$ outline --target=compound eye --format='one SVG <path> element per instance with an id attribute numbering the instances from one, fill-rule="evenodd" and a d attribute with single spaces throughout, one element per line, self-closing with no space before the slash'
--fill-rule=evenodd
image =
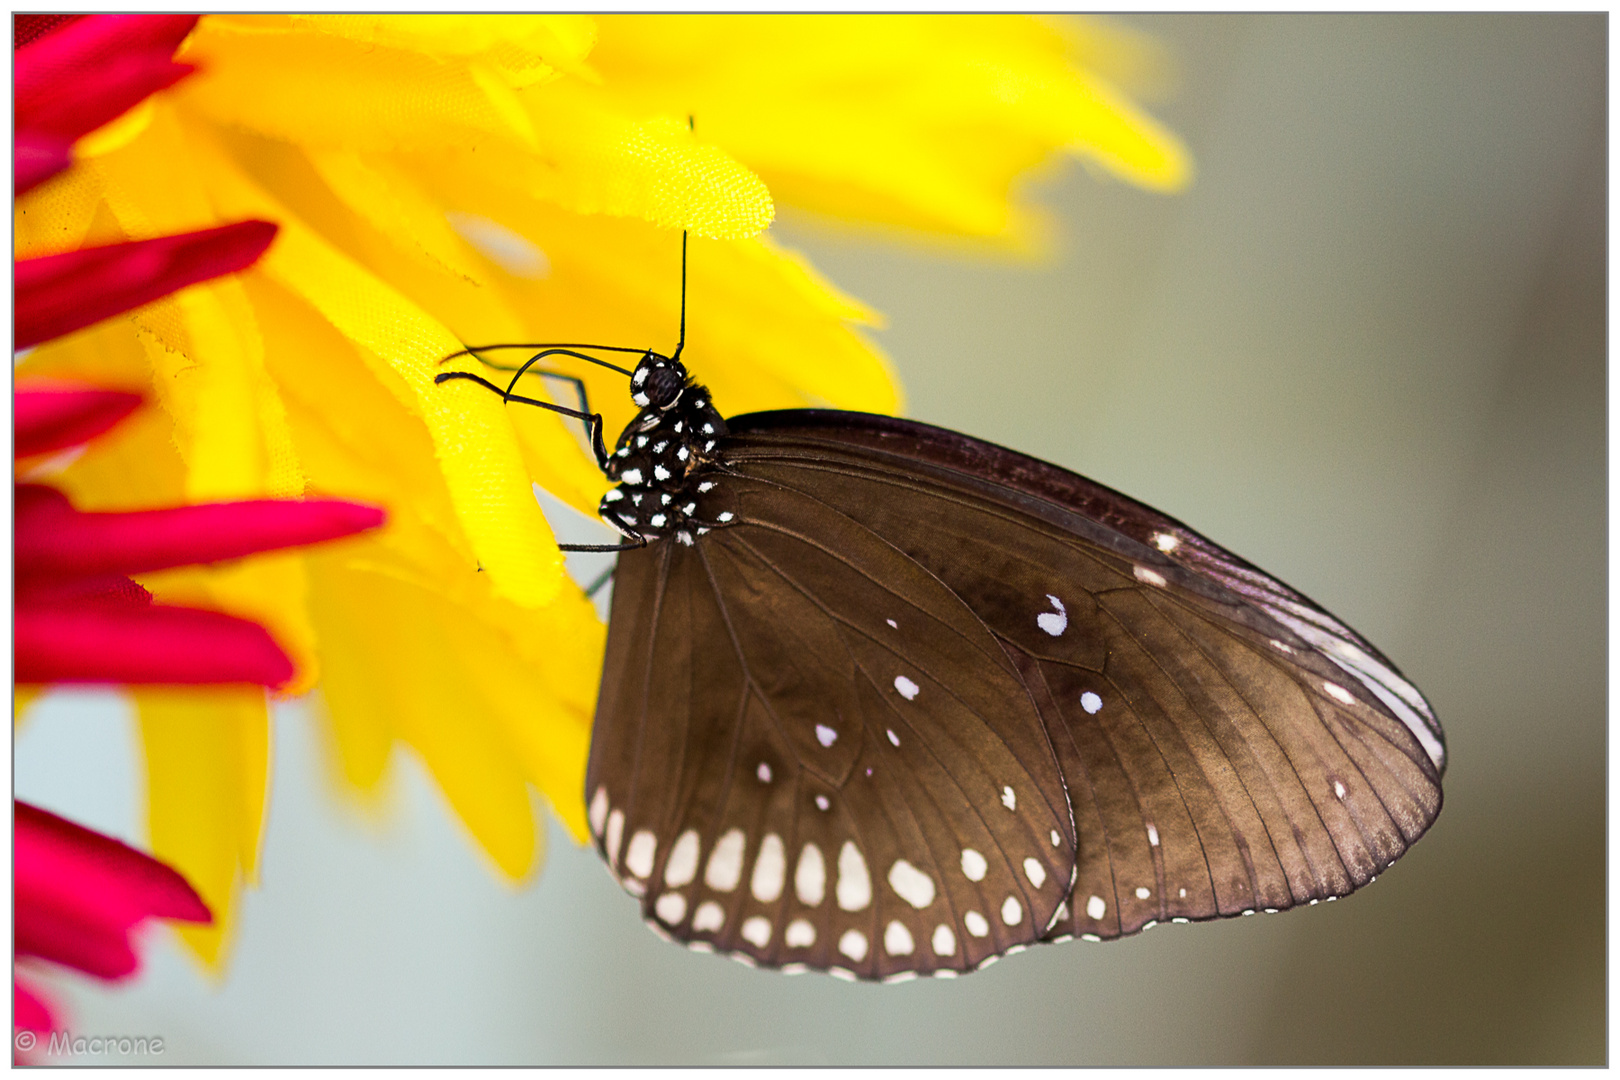
<path id="1" fill-rule="evenodd" d="M 650 370 L 643 392 L 647 394 L 652 406 L 662 410 L 670 407 L 678 400 L 685 385 L 685 374 L 678 365 L 662 364 Z"/>

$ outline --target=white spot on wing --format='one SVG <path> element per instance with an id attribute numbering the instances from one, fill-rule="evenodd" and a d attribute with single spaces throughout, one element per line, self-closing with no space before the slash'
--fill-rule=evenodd
<path id="1" fill-rule="evenodd" d="M 795 870 L 795 888 L 797 896 L 801 903 L 811 907 L 818 906 L 825 896 L 826 876 L 824 858 L 818 846 L 813 843 L 806 843 L 803 848 Z"/>
<path id="2" fill-rule="evenodd" d="M 688 829 L 679 836 L 666 863 L 665 881 L 669 886 L 679 887 L 690 883 L 695 877 L 700 855 L 700 839 L 696 830 Z"/>
<path id="3" fill-rule="evenodd" d="M 1179 538 L 1170 533 L 1159 532 L 1154 535 L 1153 542 L 1160 551 L 1167 553 L 1173 552 L 1180 544 Z"/>
<path id="4" fill-rule="evenodd" d="M 1135 894 L 1138 899 L 1147 900 L 1151 895 L 1151 891 L 1145 887 L 1139 887 L 1135 890 Z"/>
<path id="5" fill-rule="evenodd" d="M 755 899 L 763 903 L 775 902 L 781 895 L 785 883 L 786 863 L 784 848 L 780 837 L 773 832 L 764 837 L 757 855 L 751 880 L 751 891 Z"/>
<path id="6" fill-rule="evenodd" d="M 887 624 L 892 628 L 898 629 L 898 623 L 893 619 L 886 619 Z"/>
<path id="7" fill-rule="evenodd" d="M 1081 695 L 1080 702 L 1084 710 L 1089 714 L 1095 714 L 1102 708 L 1103 702 L 1099 695 L 1091 691 L 1086 691 Z"/>
<path id="8" fill-rule="evenodd" d="M 1167 584 L 1167 579 L 1159 573 L 1145 566 L 1137 565 L 1133 568 L 1136 579 L 1146 584 L 1164 588 Z"/>
<path id="9" fill-rule="evenodd" d="M 1100 920 L 1105 916 L 1107 908 L 1106 901 L 1099 896 L 1093 895 L 1087 900 L 1086 911 L 1088 917 L 1094 920 Z"/>
<path id="10" fill-rule="evenodd" d="M 866 937 L 860 931 L 851 929 L 845 932 L 839 939 L 838 948 L 841 953 L 858 963 L 864 960 L 868 951 L 868 943 Z"/>
<path id="11" fill-rule="evenodd" d="M 723 892 L 730 892 L 736 888 L 741 878 L 746 839 L 741 829 L 734 827 L 722 835 L 715 845 L 708 862 L 705 873 L 705 882 L 710 888 Z"/>
<path id="12" fill-rule="evenodd" d="M 643 475 L 639 468 L 623 471 L 620 478 L 623 482 L 634 486 L 642 484 L 643 480 Z"/>
<path id="13" fill-rule="evenodd" d="M 1001 796 L 1001 800 L 1008 810 L 1016 810 L 1016 796 L 1011 786 L 1004 786 Z"/>
<path id="14" fill-rule="evenodd" d="M 887 735 L 892 744 L 897 747 L 900 745 L 900 741 L 893 729 L 887 729 Z"/>
<path id="15" fill-rule="evenodd" d="M 977 882 L 983 880 L 987 871 L 987 861 L 983 855 L 973 848 L 964 848 L 962 852 L 961 863 L 964 875 L 970 880 Z"/>
<path id="16" fill-rule="evenodd" d="M 665 893 L 659 897 L 655 904 L 655 913 L 660 920 L 669 925 L 676 925 L 684 918 L 687 905 L 685 897 L 678 893 Z"/>
<path id="17" fill-rule="evenodd" d="M 1055 847 L 1060 846 L 1061 840 L 1060 835 L 1056 830 L 1052 830 L 1050 834 L 1051 843 Z"/>
<path id="18" fill-rule="evenodd" d="M 892 865 L 888 875 L 888 881 L 895 893 L 916 909 L 923 909 L 930 905 L 935 898 L 935 887 L 930 877 L 904 859 L 899 859 Z"/>
<path id="19" fill-rule="evenodd" d="M 816 939 L 816 932 L 812 924 L 807 920 L 800 918 L 792 921 L 786 928 L 784 935 L 784 943 L 790 948 L 806 948 L 812 946 Z"/>
<path id="20" fill-rule="evenodd" d="M 825 795 L 817 794 L 814 799 L 819 810 L 825 811 L 829 809 L 830 803 Z"/>
<path id="21" fill-rule="evenodd" d="M 989 929 L 988 923 L 982 914 L 974 910 L 969 910 L 963 917 L 964 926 L 972 936 L 981 938 L 987 936 Z"/>
<path id="22" fill-rule="evenodd" d="M 1149 840 L 1151 846 L 1160 846 L 1160 840 L 1158 832 L 1154 824 L 1150 823 L 1147 826 L 1147 833 Z"/>
<path id="23" fill-rule="evenodd" d="M 757 767 L 756 774 L 759 780 L 764 783 L 769 783 L 772 778 L 772 771 L 768 763 L 762 762 Z"/>
<path id="24" fill-rule="evenodd" d="M 847 912 L 861 910 L 871 902 L 871 881 L 864 857 L 852 841 L 845 841 L 840 850 L 838 865 L 838 880 L 836 888 L 836 897 L 839 907 Z"/>
<path id="25" fill-rule="evenodd" d="M 591 829 L 594 834 L 600 836 L 605 825 L 609 808 L 609 802 L 605 787 L 599 786 L 592 800 L 589 813 L 589 817 Z"/>
<path id="26" fill-rule="evenodd" d="M 903 674 L 895 678 L 894 685 L 897 690 L 907 701 L 915 699 L 921 687 Z"/>
<path id="27" fill-rule="evenodd" d="M 624 815 L 622 810 L 613 810 L 609 817 L 606 831 L 605 844 L 607 857 L 610 865 L 615 865 L 617 861 L 624 822 Z"/>
<path id="28" fill-rule="evenodd" d="M 1018 900 L 1012 896 L 1007 896 L 1000 912 L 1005 925 L 1012 926 L 1019 924 L 1023 920 L 1022 908 Z"/>
<path id="29" fill-rule="evenodd" d="M 718 931 L 724 924 L 724 912 L 720 905 L 714 901 L 710 900 L 699 905 L 693 917 L 692 930 L 700 932 L 709 932 Z"/>
<path id="30" fill-rule="evenodd" d="M 1335 683 L 1324 681 L 1323 686 L 1327 693 L 1344 704 L 1354 704 L 1356 699 L 1349 691 Z"/>
<path id="31" fill-rule="evenodd" d="M 914 940 L 908 928 L 898 921 L 890 921 L 884 931 L 884 949 L 890 956 L 904 956 L 912 954 L 915 948 Z"/>
<path id="32" fill-rule="evenodd" d="M 769 942 L 771 935 L 771 924 L 767 919 L 761 916 L 753 916 L 744 921 L 740 932 L 744 939 L 758 948 L 764 948 Z"/>
<path id="33" fill-rule="evenodd" d="M 819 724 L 815 728 L 815 733 L 818 740 L 823 747 L 831 747 L 838 737 L 837 731 L 825 725 Z"/>
<path id="34" fill-rule="evenodd" d="M 625 863 L 627 869 L 638 878 L 645 878 L 651 873 L 656 852 L 657 837 L 650 830 L 638 830 L 631 838 L 626 852 Z"/>
<path id="35" fill-rule="evenodd" d="M 948 924 L 939 924 L 932 935 L 931 945 L 936 955 L 943 956 L 953 956 L 957 947 L 954 933 Z"/>
<path id="36" fill-rule="evenodd" d="M 1346 797 L 1346 789 L 1342 782 L 1335 780 L 1334 783 L 1334 790 L 1337 797 L 1342 800 Z"/>
<path id="37" fill-rule="evenodd" d="M 667 468 L 660 464 L 654 465 L 654 476 L 657 481 L 661 482 L 669 480 L 672 474 Z"/>
<path id="38" fill-rule="evenodd" d="M 1027 877 L 1033 886 L 1038 889 L 1042 887 L 1046 878 L 1046 871 L 1043 865 L 1033 857 L 1026 857 L 1022 863 Z"/>
<path id="39" fill-rule="evenodd" d="M 1064 633 L 1068 624 L 1066 609 L 1062 601 L 1055 596 L 1047 593 L 1047 598 L 1055 608 L 1055 612 L 1046 612 L 1038 615 L 1037 620 L 1038 627 L 1050 636 L 1057 637 Z"/>

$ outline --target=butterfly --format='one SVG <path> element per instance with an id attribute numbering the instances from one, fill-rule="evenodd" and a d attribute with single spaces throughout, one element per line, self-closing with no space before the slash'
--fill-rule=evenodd
<path id="1" fill-rule="evenodd" d="M 967 973 L 1035 943 L 1119 938 L 1158 924 L 1248 915 L 1335 900 L 1372 881 L 1428 829 L 1440 811 L 1445 736 L 1425 697 L 1376 648 L 1317 604 L 1168 516 L 1070 471 L 965 435 L 898 418 L 811 408 L 725 417 L 680 359 L 685 338 L 684 243 L 681 339 L 673 352 L 572 344 L 483 347 L 538 349 L 503 388 L 470 371 L 440 373 L 582 420 L 611 487 L 598 509 L 625 541 L 565 549 L 619 552 L 585 791 L 591 837 L 608 866 L 659 935 L 758 966 L 883 981 Z M 550 356 L 576 357 L 626 374 L 637 414 L 608 451 L 599 414 L 569 408 L 514 393 L 519 378 Z M 640 353 L 632 370 L 582 351 Z"/>

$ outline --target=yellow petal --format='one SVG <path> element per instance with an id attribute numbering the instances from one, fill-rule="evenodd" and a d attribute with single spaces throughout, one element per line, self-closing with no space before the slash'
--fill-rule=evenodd
<path id="1" fill-rule="evenodd" d="M 506 734 L 490 721 L 487 688 L 468 678 L 457 664 L 468 648 L 463 636 L 478 629 L 462 613 L 409 586 L 379 574 L 346 569 L 319 558 L 321 589 L 317 590 L 316 619 L 328 655 L 323 692 L 333 716 L 348 714 L 358 719 L 345 721 L 346 727 L 379 730 L 384 724 L 419 753 L 456 813 L 499 868 L 513 879 L 529 873 L 535 856 L 535 830 L 524 779 Z M 341 602 L 320 602 L 340 596 Z"/>
<path id="2" fill-rule="evenodd" d="M 1021 16 L 814 15 L 711 16 L 603 15 L 592 66 L 603 74 L 603 98 L 629 113 L 696 116 L 698 130 L 760 173 L 780 201 L 834 216 L 1030 244 L 1030 218 L 1012 199 L 1014 179 L 1060 150 L 1092 160 L 1127 180 L 1169 190 L 1187 180 L 1187 156 L 1178 142 L 1104 81 L 1073 66 L 1064 36 L 1046 25 Z"/>
<path id="3" fill-rule="evenodd" d="M 236 897 L 242 882 L 255 880 L 268 781 L 269 716 L 262 691 L 215 689 L 196 690 L 141 688 L 133 691 L 145 754 L 148 797 L 148 828 L 152 855 L 176 868 L 191 883 L 215 916 L 212 926 L 176 926 L 180 937 L 203 962 L 217 971 L 234 930 Z"/>
<path id="4" fill-rule="evenodd" d="M 276 32 L 229 19 L 204 18 L 189 40 L 183 57 L 203 69 L 174 88 L 170 96 L 184 108 L 224 123 L 301 145 L 339 147 L 363 151 L 408 149 L 429 150 L 448 144 L 496 142 L 528 147 L 534 133 L 517 124 L 507 104 L 492 99 L 465 64 L 447 64 L 420 52 L 301 29 Z"/>
<path id="5" fill-rule="evenodd" d="M 219 157 L 200 157 L 227 205 L 283 221 L 277 240 L 259 265 L 265 273 L 310 303 L 345 336 L 361 348 L 367 363 L 391 372 L 384 384 L 403 392 L 407 406 L 420 413 L 429 430 L 460 521 L 483 568 L 501 593 L 523 606 L 539 606 L 553 599 L 562 581 L 560 553 L 534 499 L 509 425 L 504 420 L 499 399 L 465 381 L 434 384 L 441 360 L 462 346 L 442 325 L 311 232 Z"/>

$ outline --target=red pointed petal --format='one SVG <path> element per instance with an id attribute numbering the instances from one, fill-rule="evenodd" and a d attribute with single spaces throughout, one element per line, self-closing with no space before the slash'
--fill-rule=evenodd
<path id="1" fill-rule="evenodd" d="M 125 977 L 138 969 L 139 961 L 132 947 L 126 930 L 81 917 L 77 912 L 47 905 L 18 889 L 14 917 L 14 951 L 17 956 L 36 956 L 109 980 Z"/>
<path id="2" fill-rule="evenodd" d="M 125 574 L 238 558 L 249 554 L 330 540 L 380 525 L 385 518 L 381 509 L 338 500 L 260 500 L 197 505 L 150 511 L 118 513 L 78 513 L 55 490 L 37 485 L 16 486 L 15 564 L 18 575 L 92 575 Z"/>
<path id="3" fill-rule="evenodd" d="M 276 234 L 276 225 L 261 221 L 247 221 L 204 231 L 81 250 L 15 263 L 15 347 L 23 348 L 57 337 L 153 300 L 185 286 L 244 268 L 254 262 L 267 248 Z"/>
<path id="4" fill-rule="evenodd" d="M 38 894 L 83 896 L 87 908 L 97 910 L 106 921 L 127 926 L 150 916 L 206 923 L 212 920 L 208 908 L 183 876 L 170 866 L 125 843 L 26 802 L 16 801 L 14 805 L 14 864 L 17 886 Z"/>
<path id="5" fill-rule="evenodd" d="M 114 119 L 152 94 L 174 84 L 196 69 L 191 65 L 178 63 L 158 54 L 136 54 L 115 59 L 92 72 L 54 87 L 50 95 L 31 102 L 18 101 L 15 114 L 16 130 L 21 133 L 48 135 L 72 141 Z"/>
<path id="6" fill-rule="evenodd" d="M 90 15 L 37 38 L 17 49 L 14 59 L 14 106 L 18 113 L 48 99 L 57 89 L 92 77 L 117 58 L 149 53 L 167 59 L 196 24 L 199 15 Z"/>
<path id="7" fill-rule="evenodd" d="M 67 14 L 31 14 L 19 13 L 13 15 L 14 37 L 14 49 L 20 49 L 41 37 L 54 32 L 84 17 L 83 15 Z"/>
<path id="8" fill-rule="evenodd" d="M 149 592 L 131 579 L 120 575 L 98 575 L 85 577 L 56 578 L 46 577 L 19 577 L 16 582 L 16 603 L 37 606 L 55 605 L 108 604 L 128 606 L 144 606 L 150 604 L 153 598 Z"/>
<path id="9" fill-rule="evenodd" d="M 82 443 L 111 428 L 141 404 L 142 398 L 136 394 L 98 389 L 67 386 L 24 385 L 14 392 L 15 413 L 14 452 L 19 458 L 65 448 Z"/>
<path id="10" fill-rule="evenodd" d="M 207 908 L 184 878 L 171 868 L 125 844 L 20 801 L 15 804 L 15 949 L 18 954 L 39 956 L 109 979 L 133 973 L 139 963 L 128 938 L 130 929 L 149 917 L 167 917 L 203 922 L 212 920 Z"/>
<path id="11" fill-rule="evenodd" d="M 57 1029 L 53 1010 L 42 995 L 19 979 L 14 978 L 14 1029 L 45 1034 Z"/>
<path id="12" fill-rule="evenodd" d="M 105 604 L 58 607 L 35 604 L 26 594 L 19 596 L 14 616 L 15 680 L 25 683 L 67 682 L 196 685 L 218 683 L 244 683 L 276 687 L 293 676 L 293 664 L 265 630 L 253 622 L 216 612 L 158 605 L 140 607 Z"/>
<path id="13" fill-rule="evenodd" d="M 71 150 L 69 141 L 55 136 L 18 131 L 14 139 L 14 194 L 20 195 L 64 169 L 71 163 Z"/>

